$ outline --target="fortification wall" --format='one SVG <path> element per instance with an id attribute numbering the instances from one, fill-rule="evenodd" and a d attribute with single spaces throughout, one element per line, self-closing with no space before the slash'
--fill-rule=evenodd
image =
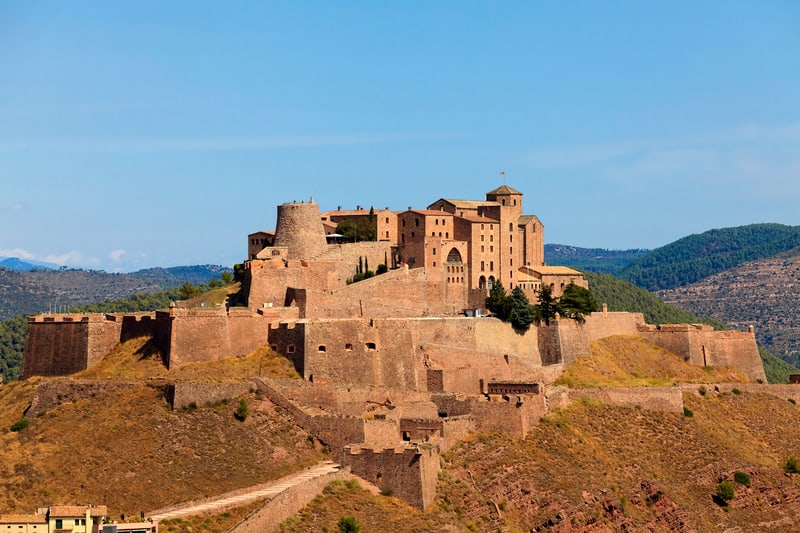
<path id="1" fill-rule="evenodd" d="M 642 313 L 612 312 L 606 311 L 588 314 L 582 323 L 572 319 L 562 318 L 550 321 L 549 325 L 541 325 L 542 330 L 539 347 L 543 362 L 547 364 L 563 363 L 568 364 L 574 361 L 576 357 L 586 356 L 590 354 L 590 343 L 596 340 L 614 335 L 631 334 L 638 334 L 640 325 L 645 323 Z"/>
<path id="2" fill-rule="evenodd" d="M 714 331 L 711 326 L 703 325 L 675 324 L 671 325 L 661 325 L 658 329 L 654 326 L 641 326 L 638 334 L 649 341 L 682 357 L 692 364 L 703 366 L 729 367 L 738 369 L 753 381 L 760 380 L 766 383 L 766 377 L 753 333 L 736 331 Z"/>
<path id="3" fill-rule="evenodd" d="M 564 389 L 554 393 L 551 407 L 565 407 L 571 403 L 586 398 L 609 404 L 658 411 L 678 413 L 683 413 L 683 406 L 682 391 L 680 387 L 632 387 L 630 388 L 581 389 Z M 555 394 L 564 394 L 559 398 L 555 400 Z"/>
<path id="4" fill-rule="evenodd" d="M 361 318 L 418 317 L 440 315 L 457 315 L 465 308 L 467 301 L 467 292 L 463 284 L 447 283 L 443 273 L 439 271 L 427 272 L 422 269 L 409 269 L 405 266 L 377 276 L 332 290 L 311 289 L 307 291 L 307 304 L 305 317 L 310 319 L 321 318 Z"/>
<path id="5" fill-rule="evenodd" d="M 193 404 L 197 406 L 203 406 L 243 395 L 255 388 L 255 383 L 251 380 L 234 381 L 217 383 L 205 382 L 179 382 L 167 386 L 165 394 L 174 411 L 185 408 Z"/>
<path id="6" fill-rule="evenodd" d="M 459 317 L 454 318 L 384 319 L 350 319 L 303 321 L 276 324 L 269 331 L 269 343 L 275 350 L 289 358 L 307 381 L 332 382 L 421 390 L 428 390 L 428 369 L 442 368 L 442 391 L 480 393 L 480 381 L 536 380 L 542 377 L 536 328 L 519 335 L 509 325 L 493 319 Z"/>
<path id="7" fill-rule="evenodd" d="M 159 329 L 165 332 L 158 337 L 167 344 L 164 351 L 166 365 L 171 368 L 194 362 L 219 360 L 228 357 L 242 355 L 253 351 L 266 342 L 269 320 L 264 316 L 247 309 L 232 308 L 229 313 L 224 309 L 189 309 L 171 308 L 167 314 L 160 313 L 157 318 Z"/>
<path id="8" fill-rule="evenodd" d="M 271 533 L 280 531 L 280 524 L 285 520 L 297 514 L 320 493 L 330 483 L 337 480 L 347 480 L 353 478 L 346 469 L 313 478 L 293 487 L 288 488 L 267 502 L 264 506 L 250 514 L 241 522 L 231 529 L 227 533 L 250 533 L 254 532 Z"/>
<path id="9" fill-rule="evenodd" d="M 99 314 L 84 315 L 76 314 L 67 315 L 40 315 L 29 318 L 23 361 L 23 379 L 35 375 L 50 376 L 71 374 L 85 369 L 105 355 L 119 340 L 122 327 L 121 322 L 110 320 Z"/>
<path id="10" fill-rule="evenodd" d="M 30 408 L 25 413 L 25 418 L 32 418 L 45 413 L 63 404 L 100 395 L 111 394 L 141 385 L 127 382 L 103 380 L 94 380 L 59 379 L 41 381 L 37 386 Z"/>
<path id="11" fill-rule="evenodd" d="M 478 430 L 492 430 L 501 431 L 517 438 L 524 438 L 530 430 L 547 412 L 548 406 L 544 395 L 513 395 L 506 397 L 491 395 L 488 400 L 482 396 L 433 395 L 433 400 L 438 407 L 442 415 L 446 415 L 445 421 L 456 416 L 458 420 L 466 415 L 470 415 L 472 427 Z M 445 442 L 449 441 L 450 437 L 445 434 Z M 467 424 L 462 422 L 463 429 L 467 429 Z"/>
<path id="12" fill-rule="evenodd" d="M 436 485 L 439 468 L 439 453 L 433 446 L 424 446 L 420 445 L 385 449 L 363 449 L 357 446 L 348 446 L 343 461 L 343 465 L 349 467 L 354 474 L 376 484 L 381 490 L 392 491 L 398 497 L 423 510 L 429 507 L 434 502 Z"/>
<path id="13" fill-rule="evenodd" d="M 336 262 L 328 261 L 316 261 L 294 260 L 285 262 L 268 260 L 252 260 L 245 263 L 243 286 L 243 293 L 247 295 L 247 305 L 253 308 L 260 308 L 266 305 L 281 306 L 290 304 L 286 300 L 287 287 L 301 287 L 308 291 L 331 291 L 344 285 L 344 281 L 339 281 L 336 271 L 340 266 Z"/>

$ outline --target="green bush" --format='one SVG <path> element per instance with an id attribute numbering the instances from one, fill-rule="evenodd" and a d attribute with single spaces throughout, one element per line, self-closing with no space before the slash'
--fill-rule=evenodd
<path id="1" fill-rule="evenodd" d="M 800 473 L 800 464 L 795 456 L 790 456 L 785 465 L 784 466 L 784 471 L 791 474 Z"/>
<path id="2" fill-rule="evenodd" d="M 751 482 L 749 475 L 744 472 L 736 471 L 734 474 L 734 481 L 744 486 L 749 487 Z"/>
<path id="3" fill-rule="evenodd" d="M 338 528 L 340 533 L 360 533 L 360 527 L 356 520 L 354 516 L 341 516 L 338 523 Z"/>
<path id="4" fill-rule="evenodd" d="M 719 499 L 725 502 L 727 502 L 733 499 L 735 495 L 735 489 L 733 484 L 729 480 L 725 480 L 720 482 L 717 488 L 716 494 Z"/>
<path id="5" fill-rule="evenodd" d="M 248 405 L 246 399 L 242 398 L 239 403 L 239 405 L 236 410 L 234 414 L 235 418 L 240 421 L 244 421 L 248 417 L 250 413 Z"/>
<path id="6" fill-rule="evenodd" d="M 741 390 L 737 388 L 733 388 L 732 391 L 732 393 L 736 395 L 740 395 L 741 394 Z"/>
<path id="7" fill-rule="evenodd" d="M 27 419 L 22 419 L 15 422 L 11 425 L 10 430 L 13 432 L 17 432 L 22 430 L 28 427 L 30 423 Z"/>
<path id="8" fill-rule="evenodd" d="M 689 417 L 693 417 L 693 413 L 688 407 L 684 407 L 683 410 L 683 412 L 684 416 Z"/>
<path id="9" fill-rule="evenodd" d="M 707 390 L 706 386 L 702 385 L 698 388 L 699 395 L 705 396 L 707 392 Z"/>

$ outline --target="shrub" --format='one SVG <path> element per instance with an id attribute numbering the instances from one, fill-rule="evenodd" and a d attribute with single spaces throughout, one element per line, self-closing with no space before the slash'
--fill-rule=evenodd
<path id="1" fill-rule="evenodd" d="M 240 421 L 244 421 L 248 417 L 250 413 L 248 405 L 246 399 L 242 398 L 239 403 L 239 405 L 236 410 L 234 414 L 235 418 Z"/>
<path id="2" fill-rule="evenodd" d="M 784 466 L 784 471 L 791 474 L 800 473 L 800 464 L 795 456 L 790 456 L 785 465 Z"/>
<path id="3" fill-rule="evenodd" d="M 17 432 L 22 430 L 28 427 L 30 423 L 27 419 L 22 419 L 15 422 L 11 425 L 10 430 L 13 432 Z"/>
<path id="4" fill-rule="evenodd" d="M 390 497 L 394 496 L 395 493 L 393 488 L 389 487 L 385 487 L 380 490 L 380 494 L 383 496 Z"/>
<path id="5" fill-rule="evenodd" d="M 360 527 L 356 520 L 354 516 L 342 516 L 339 520 L 337 525 L 340 533 L 360 533 Z"/>
<path id="6" fill-rule="evenodd" d="M 693 417 L 693 413 L 688 407 L 684 407 L 683 409 L 683 413 L 685 417 Z"/>
<path id="7" fill-rule="evenodd" d="M 720 482 L 717 488 L 716 494 L 718 498 L 724 502 L 727 502 L 733 499 L 735 495 L 735 489 L 733 483 L 727 480 L 723 480 L 725 481 Z"/>
<path id="8" fill-rule="evenodd" d="M 740 395 L 741 394 L 741 390 L 737 388 L 733 388 L 732 391 L 732 393 L 736 395 Z"/>
<path id="9" fill-rule="evenodd" d="M 788 398 L 788 401 L 794 405 L 796 405 L 796 400 L 793 398 Z"/>
<path id="10" fill-rule="evenodd" d="M 706 386 L 702 385 L 698 388 L 699 395 L 705 396 L 707 392 L 707 390 Z"/>
<path id="11" fill-rule="evenodd" d="M 744 486 L 749 487 L 751 482 L 749 475 L 744 472 L 736 471 L 734 474 L 734 481 Z"/>

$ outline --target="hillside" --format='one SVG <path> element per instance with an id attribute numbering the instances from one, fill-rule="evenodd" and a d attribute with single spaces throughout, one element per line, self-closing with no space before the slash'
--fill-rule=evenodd
<path id="1" fill-rule="evenodd" d="M 783 468 L 789 456 L 800 456 L 800 426 L 784 423 L 800 416 L 800 407 L 791 402 L 759 394 L 714 393 L 711 388 L 704 394 L 684 393 L 687 410 L 683 415 L 612 406 L 588 400 L 577 402 L 544 418 L 524 440 L 515 440 L 499 433 L 476 433 L 444 455 L 434 506 L 426 514 L 355 487 L 337 483 L 306 507 L 298 516 L 281 524 L 283 532 L 335 530 L 339 517 L 350 515 L 369 532 L 432 531 L 450 523 L 453 531 L 665 531 L 789 531 L 800 521 L 800 476 L 784 474 Z M 619 337 L 592 344 L 592 361 L 580 359 L 565 371 L 574 383 L 611 385 L 652 383 L 736 378 L 711 369 L 692 367 L 679 358 L 636 338 Z M 733 481 L 736 472 L 747 474 L 749 486 L 734 482 L 734 497 L 726 510 L 713 499 L 720 481 Z"/>
<path id="2" fill-rule="evenodd" d="M 794 250 L 770 258 L 746 263 L 686 286 L 658 292 L 664 301 L 692 312 L 715 317 L 738 329 L 753 325 L 760 345 L 795 365 L 800 364 L 800 288 L 797 282 L 800 277 L 800 250 Z"/>
<path id="3" fill-rule="evenodd" d="M 28 271 L 0 268 L 0 321 L 23 313 L 24 314 L 63 310 L 71 307 L 109 300 L 124 298 L 137 293 L 152 293 L 177 287 L 186 282 L 194 284 L 205 283 L 220 276 L 222 272 L 230 269 L 213 265 L 147 269 L 129 274 L 112 274 L 101 271 L 74 269 L 51 270 L 39 269 Z"/>
<path id="4" fill-rule="evenodd" d="M 280 377 L 294 373 L 290 363 L 268 351 L 223 363 L 189 365 L 177 372 L 153 371 L 158 365 L 157 355 L 144 349 L 146 339 L 134 339 L 114 352 L 99 367 L 81 377 L 106 377 L 110 374 L 130 380 L 148 376 L 131 389 L 68 403 L 32 420 L 29 427 L 18 432 L 9 431 L 11 424 L 19 419 L 32 400 L 37 379 L 0 386 L 0 443 L 4 459 L 0 468 L 0 509 L 29 511 L 43 505 L 61 503 L 92 502 L 108 504 L 111 514 L 132 516 L 168 505 L 262 483 L 299 470 L 326 458 L 320 446 L 282 411 L 256 393 L 245 395 L 252 414 L 242 423 L 233 417 L 237 401 L 226 402 L 175 412 L 169 409 L 158 381 L 148 379 L 154 375 L 174 379 L 206 379 L 239 378 L 257 373 L 259 357 L 264 359 L 262 374 Z"/>
<path id="5" fill-rule="evenodd" d="M 700 234 L 687 236 L 667 245 L 648 252 L 620 271 L 619 277 L 651 291 L 675 288 L 690 284 L 749 261 L 764 259 L 800 246 L 800 227 L 771 224 L 755 224 L 737 227 L 710 230 Z"/>
<path id="6" fill-rule="evenodd" d="M 629 265 L 650 251 L 644 249 L 612 250 L 597 248 L 582 248 L 568 245 L 556 244 L 545 244 L 544 251 L 546 264 L 567 266 L 572 268 L 616 275 Z"/>

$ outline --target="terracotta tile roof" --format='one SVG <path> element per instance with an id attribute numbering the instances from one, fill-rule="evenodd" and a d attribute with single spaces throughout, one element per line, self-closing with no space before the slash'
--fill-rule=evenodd
<path id="1" fill-rule="evenodd" d="M 521 192 L 514 189 L 505 185 L 503 185 L 487 193 L 488 194 L 522 194 Z"/>
<path id="2" fill-rule="evenodd" d="M 499 221 L 494 219 L 482 216 L 472 215 L 466 215 L 459 218 L 467 221 L 473 223 L 499 223 Z"/>
<path id="3" fill-rule="evenodd" d="M 537 273 L 545 275 L 566 275 L 581 276 L 584 275 L 580 272 L 571 268 L 564 266 L 537 266 L 531 268 Z"/>
<path id="4" fill-rule="evenodd" d="M 493 201 L 467 200 L 463 200 L 442 198 L 436 202 L 443 200 L 449 203 L 457 208 L 472 209 L 476 209 L 483 206 L 496 206 L 501 205 L 497 202 Z M 434 205 L 435 203 L 430 205 Z"/>
<path id="5" fill-rule="evenodd" d="M 524 215 L 519 217 L 518 221 L 518 225 L 523 226 L 521 225 L 526 225 L 532 220 L 534 220 L 539 221 L 538 217 L 534 215 Z"/>
<path id="6" fill-rule="evenodd" d="M 87 507 L 89 506 L 61 505 L 59 506 L 51 506 L 49 509 L 49 513 L 51 517 L 83 517 L 88 507 L 91 517 L 107 516 L 107 506 L 103 505 Z"/>
<path id="7" fill-rule="evenodd" d="M 46 516 L 41 514 L 4 514 L 0 516 L 0 524 L 46 524 L 47 520 Z"/>
<path id="8" fill-rule="evenodd" d="M 446 211 L 439 210 L 421 209 L 413 209 L 408 211 L 411 212 L 428 216 L 442 216 L 453 217 L 453 214 Z"/>

